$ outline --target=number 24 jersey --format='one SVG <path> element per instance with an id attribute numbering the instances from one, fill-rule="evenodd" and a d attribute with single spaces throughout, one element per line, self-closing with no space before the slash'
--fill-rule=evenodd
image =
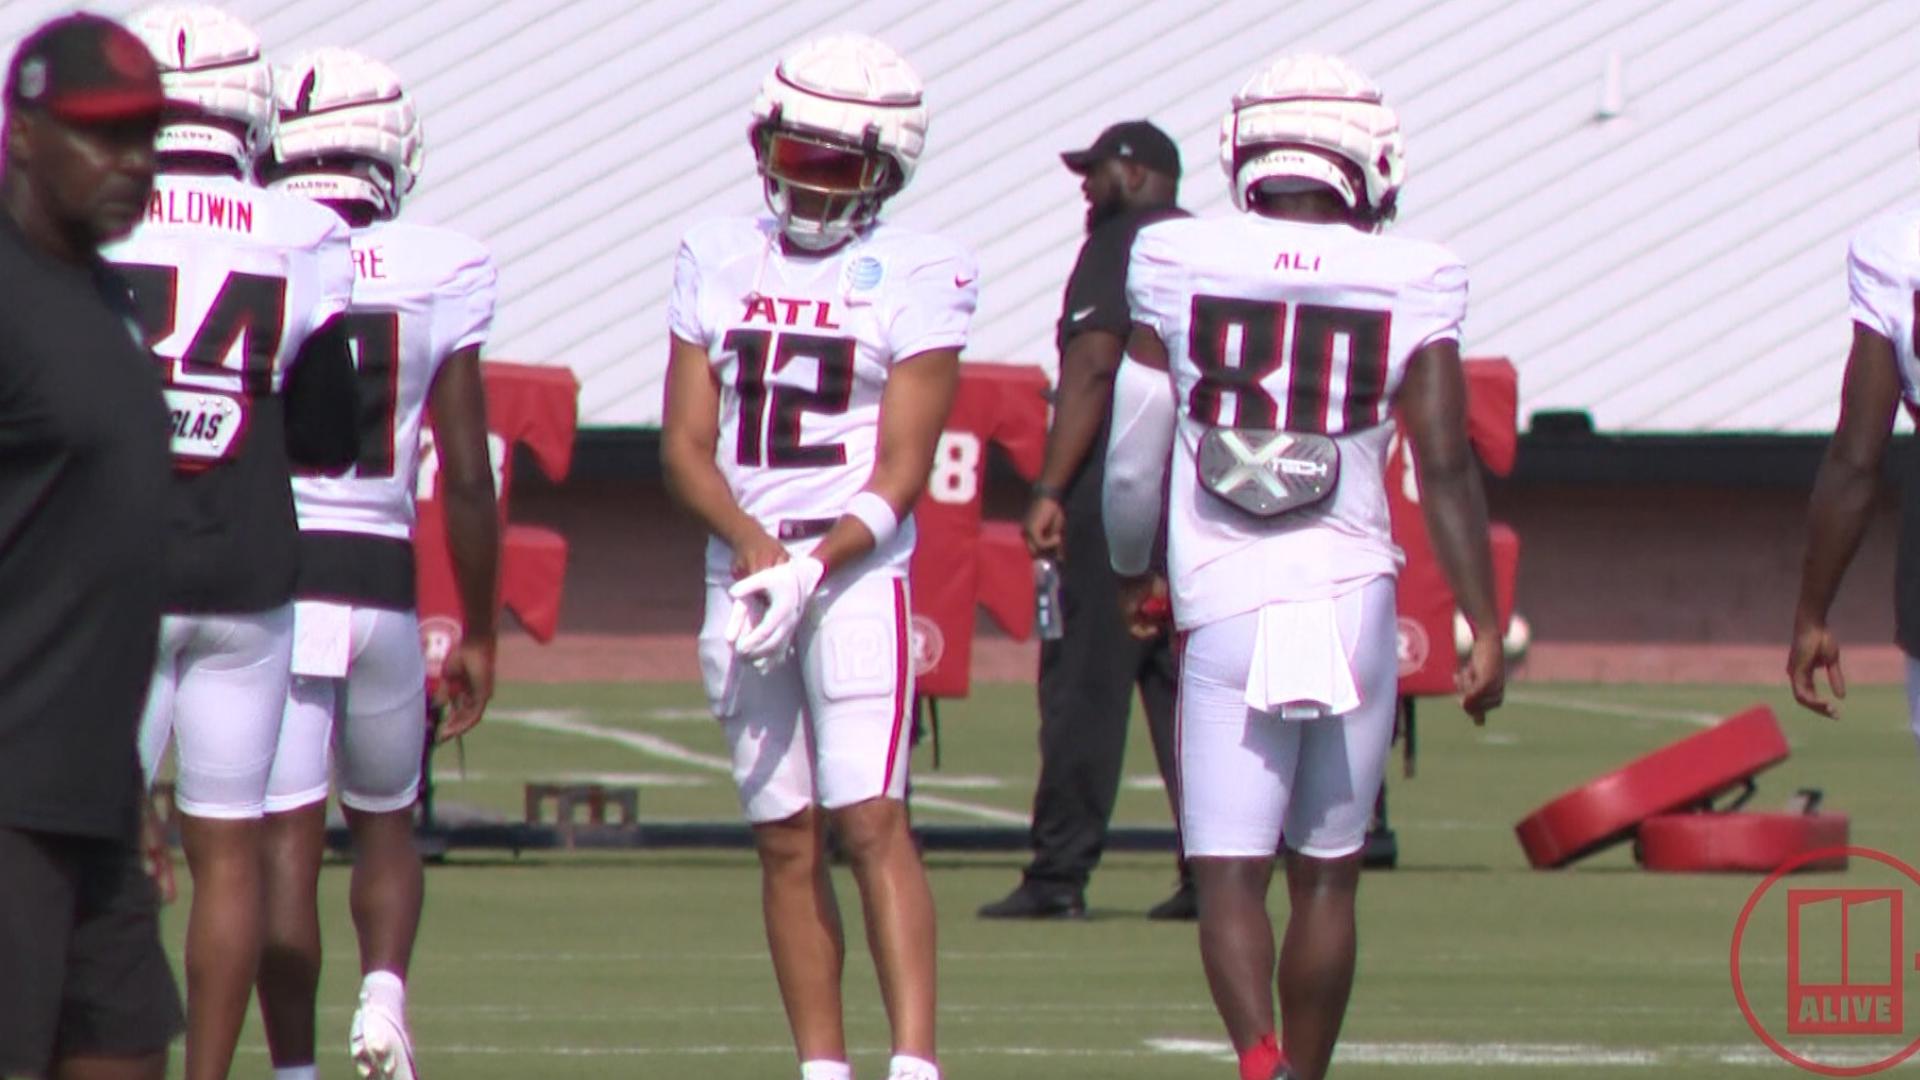
<path id="1" fill-rule="evenodd" d="M 875 463 L 881 396 L 893 364 L 927 351 L 963 347 L 977 300 L 977 268 L 971 253 L 940 236 L 878 224 L 823 257 L 786 252 L 773 219 L 732 218 L 705 222 L 688 231 L 678 252 L 668 321 L 674 337 L 705 348 L 722 393 L 716 463 L 740 507 L 778 540 L 811 541 L 868 484 Z M 864 562 L 864 567 L 904 576 L 915 539 L 910 518 L 890 542 Z M 708 580 L 729 580 L 732 552 L 715 537 L 708 546 Z"/>
<path id="2" fill-rule="evenodd" d="M 290 599 L 297 570 L 297 540 L 286 439 L 285 382 L 308 339 L 345 309 L 353 288 L 348 229 L 334 213 L 307 200 L 218 176 L 162 175 L 156 179 L 146 218 L 130 236 L 102 250 L 131 284 L 143 332 L 163 370 L 172 419 L 176 481 L 169 555 L 169 611 L 190 613 L 265 611 Z"/>
<path id="3" fill-rule="evenodd" d="M 1439 245 L 1363 232 L 1344 224 L 1313 224 L 1239 215 L 1229 218 L 1171 220 L 1150 225 L 1135 239 L 1129 267 L 1128 296 L 1134 320 L 1155 330 L 1167 350 L 1178 419 L 1169 484 L 1169 569 L 1181 626 L 1204 625 L 1273 603 L 1337 597 L 1376 577 L 1397 575 L 1402 556 L 1392 539 L 1383 478 L 1392 403 L 1414 355 L 1429 343 L 1458 338 L 1468 299 L 1466 268 Z M 1250 516 L 1200 487 L 1195 462 L 1200 439 L 1209 427 L 1272 429 L 1330 436 L 1340 449 L 1340 472 L 1335 492 L 1319 503 L 1272 519 Z"/>

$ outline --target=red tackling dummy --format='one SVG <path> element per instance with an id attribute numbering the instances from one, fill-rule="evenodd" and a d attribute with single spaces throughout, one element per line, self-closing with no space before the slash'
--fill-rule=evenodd
<path id="1" fill-rule="evenodd" d="M 1705 730 L 1670 744 L 1549 802 L 1517 825 L 1515 834 L 1534 868 L 1558 868 L 1624 839 L 1649 818 L 1707 804 L 1715 796 L 1738 787 L 1759 772 L 1787 758 L 1789 749 L 1774 712 L 1766 706 L 1756 706 Z"/>
<path id="2" fill-rule="evenodd" d="M 502 535 L 500 603 L 541 643 L 552 639 L 557 629 L 568 552 L 565 539 L 547 528 L 508 523 L 514 448 L 525 446 L 544 475 L 558 482 L 569 471 L 577 420 L 578 381 L 567 368 L 488 361 L 483 363 L 490 437 L 500 442 L 492 447 Z M 430 686 L 437 682 L 440 664 L 459 639 L 463 615 L 447 547 L 445 516 L 429 469 L 424 467 L 415 530 L 418 608 Z"/>

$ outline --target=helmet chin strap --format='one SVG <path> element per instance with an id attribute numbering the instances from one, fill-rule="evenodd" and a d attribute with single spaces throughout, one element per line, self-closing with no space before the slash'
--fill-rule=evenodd
<path id="1" fill-rule="evenodd" d="M 874 214 L 861 212 L 866 198 L 854 196 L 829 196 L 836 199 L 845 199 L 848 205 L 837 214 L 822 221 L 795 215 L 787 183 L 769 179 L 766 188 L 766 201 L 778 220 L 782 234 L 791 245 L 809 251 L 825 251 L 845 242 L 869 222 Z"/>
<path id="2" fill-rule="evenodd" d="M 812 230 L 796 227 L 796 219 L 789 217 L 782 220 L 782 234 L 789 243 L 808 251 L 824 251 L 838 245 L 851 236 L 854 230 L 850 227 L 845 229 L 831 228 L 823 224 Z"/>

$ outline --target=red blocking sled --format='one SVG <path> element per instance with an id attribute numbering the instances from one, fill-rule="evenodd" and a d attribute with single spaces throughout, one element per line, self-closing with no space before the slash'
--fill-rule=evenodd
<path id="1" fill-rule="evenodd" d="M 1747 785 L 1757 773 L 1787 758 L 1789 749 L 1774 712 L 1765 706 L 1757 706 L 1642 757 L 1550 801 L 1516 825 L 1516 834 L 1530 864 L 1536 868 L 1558 868 L 1631 837 L 1636 828 L 1649 819 L 1689 809 L 1707 809 L 1714 797 Z"/>

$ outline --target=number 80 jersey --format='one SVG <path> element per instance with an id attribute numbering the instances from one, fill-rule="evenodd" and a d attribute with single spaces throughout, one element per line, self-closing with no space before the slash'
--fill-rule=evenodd
<path id="1" fill-rule="evenodd" d="M 1239 215 L 1231 218 L 1169 220 L 1149 225 L 1135 239 L 1128 274 L 1128 297 L 1134 320 L 1153 328 L 1167 349 L 1179 420 L 1169 483 L 1169 566 L 1176 610 L 1182 627 L 1202 625 L 1275 603 L 1341 596 L 1377 576 L 1397 575 L 1402 555 L 1393 542 L 1383 478 L 1392 403 L 1414 354 L 1430 343 L 1459 338 L 1467 297 L 1467 273 L 1456 257 L 1438 245 L 1359 231 L 1345 224 L 1313 224 Z M 1210 427 L 1274 429 L 1331 436 L 1340 450 L 1340 470 L 1335 491 L 1320 503 L 1273 518 L 1255 518 L 1200 488 L 1195 461 L 1200 439 Z"/>
<path id="2" fill-rule="evenodd" d="M 688 231 L 678 252 L 668 319 L 673 336 L 705 349 L 721 391 L 717 464 L 739 506 L 775 538 L 809 548 L 870 480 L 876 457 L 881 395 L 893 364 L 927 351 L 964 347 L 977 296 L 977 272 L 972 254 L 944 238 L 881 224 L 822 256 L 786 252 L 773 219 L 733 218 L 706 222 Z M 909 518 L 890 542 L 864 562 L 863 568 L 904 576 L 915 537 Z M 708 580 L 728 581 L 733 553 L 716 537 L 708 543 Z"/>

